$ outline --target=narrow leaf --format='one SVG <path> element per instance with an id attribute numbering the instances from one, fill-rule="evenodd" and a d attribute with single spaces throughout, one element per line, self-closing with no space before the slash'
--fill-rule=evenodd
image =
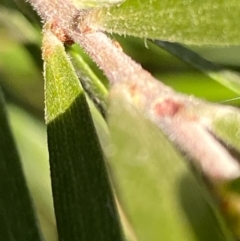
<path id="1" fill-rule="evenodd" d="M 216 81 L 235 92 L 236 93 L 240 94 L 240 74 L 236 72 L 226 69 L 220 67 L 222 66 L 219 66 L 205 59 L 193 51 L 179 44 L 175 43 L 171 43 L 158 40 L 154 42 L 159 46 L 192 66 L 201 71 Z"/>
<path id="2" fill-rule="evenodd" d="M 14 105 L 7 105 L 7 109 L 9 114 L 9 120 L 16 142 L 22 160 L 22 164 L 28 186 L 33 198 L 42 232 L 46 240 L 57 241 L 57 236 L 55 220 L 53 208 L 53 204 L 51 187 L 49 166 L 47 146 L 46 143 L 47 139 L 46 132 L 46 126 L 24 110 Z"/>
<path id="3" fill-rule="evenodd" d="M 46 91 L 45 95 L 46 101 L 46 116 L 51 174 L 54 203 L 59 239 L 64 241 L 95 240 L 103 241 L 122 240 L 119 220 L 109 182 L 102 152 L 94 127 L 85 96 L 72 66 L 64 50 L 62 43 L 47 29 L 45 32 L 43 43 L 45 66 L 45 76 L 46 80 L 45 87 Z"/>
<path id="4" fill-rule="evenodd" d="M 120 98 L 114 95 L 110 106 L 109 115 L 109 123 L 113 144 L 113 148 L 110 152 L 109 156 L 114 183 L 117 191 L 117 195 L 135 231 L 138 240 L 146 240 L 191 241 L 234 240 L 225 225 L 223 220 L 218 211 L 216 206 L 206 190 L 205 184 L 199 180 L 197 181 L 192 172 L 187 165 L 186 161 L 172 145 L 156 126 L 149 122 L 138 112 L 127 104 Z"/>
<path id="5" fill-rule="evenodd" d="M 18 240 L 19 241 L 33 240 L 38 241 L 42 240 L 32 203 L 26 183 L 23 173 L 20 161 L 13 138 L 10 131 L 4 105 L 2 93 L 0 93 L 0 232 L 1 240 L 8 241 Z"/>
<path id="6" fill-rule="evenodd" d="M 211 0 L 199 1 L 171 0 L 146 0 L 142 1 L 132 0 L 127 0 L 118 7 L 105 8 L 97 10 L 93 17 L 93 25 L 111 33 L 117 33 L 123 35 L 131 35 L 145 38 L 158 39 L 174 42 L 180 42 L 190 44 L 196 44 L 200 45 L 204 44 L 227 45 L 238 45 L 240 42 L 240 31 L 238 27 L 238 23 L 240 12 L 239 0 L 224 1 L 220 0 L 213 1 Z"/>

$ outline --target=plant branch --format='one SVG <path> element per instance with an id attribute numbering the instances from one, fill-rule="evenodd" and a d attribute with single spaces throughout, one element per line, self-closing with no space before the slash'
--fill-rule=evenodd
<path id="1" fill-rule="evenodd" d="M 237 162 L 210 134 L 201 123 L 201 118 L 196 114 L 188 114 L 186 109 L 191 105 L 191 108 L 196 107 L 202 103 L 199 100 L 176 93 L 168 87 L 159 82 L 122 52 L 121 49 L 117 48 L 105 34 L 98 32 L 81 35 L 77 33 L 72 35 L 73 39 L 81 45 L 89 54 L 96 63 L 102 68 L 112 85 L 118 85 L 117 91 L 121 91 L 126 99 L 139 110 L 140 109 L 145 115 L 148 118 L 157 124 L 169 137 L 173 137 L 172 140 L 197 161 L 197 165 L 201 167 L 205 174 L 213 180 L 224 180 L 238 177 L 240 173 L 240 168 Z"/>
<path id="2" fill-rule="evenodd" d="M 176 143 L 182 149 L 191 155 L 192 158 L 196 160 L 210 179 L 214 180 L 218 179 L 223 180 L 235 178 L 240 176 L 240 167 L 236 160 L 232 158 L 224 148 L 207 131 L 206 126 L 202 125 L 204 117 L 198 111 L 199 106 L 203 106 L 210 109 L 219 108 L 223 108 L 210 105 L 200 100 L 177 93 L 157 80 L 149 73 L 131 59 L 103 33 L 96 31 L 91 23 L 91 17 L 97 14 L 97 10 L 78 10 L 68 2 L 61 0 L 57 1 L 43 0 L 32 0 L 30 1 L 44 20 L 50 23 L 48 26 L 60 36 L 65 35 L 83 48 L 98 65 L 103 71 L 108 78 L 112 88 L 112 96 L 120 94 L 120 95 L 145 115 L 149 119 L 160 127 L 170 139 Z M 194 111 L 189 113 L 189 109 Z"/>

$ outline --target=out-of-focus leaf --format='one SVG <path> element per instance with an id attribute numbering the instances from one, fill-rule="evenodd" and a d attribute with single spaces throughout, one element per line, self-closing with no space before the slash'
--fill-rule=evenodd
<path id="1" fill-rule="evenodd" d="M 216 104 L 211 104 L 206 102 L 202 102 L 197 105 L 193 105 L 188 107 L 187 114 L 189 116 L 194 115 L 199 121 L 203 125 L 205 125 L 205 128 L 209 130 L 214 135 L 222 141 L 226 147 L 226 149 L 235 149 L 234 154 L 239 161 L 240 155 L 240 112 L 238 108 Z"/>
<path id="2" fill-rule="evenodd" d="M 139 113 L 127 104 L 119 96 L 114 95 L 110 106 L 109 115 L 109 122 L 113 145 L 109 155 L 112 173 L 118 197 L 128 218 L 132 225 L 138 240 L 164 240 L 173 241 L 177 240 L 190 241 L 234 240 L 225 225 L 214 203 L 206 190 L 205 184 L 199 180 L 197 181 L 192 172 L 187 165 L 186 161 L 170 143 L 157 127 L 148 121 Z"/>
<path id="3" fill-rule="evenodd" d="M 240 94 L 240 74 L 236 72 L 230 70 L 224 69 L 219 66 L 218 66 L 203 58 L 199 55 L 193 51 L 185 47 L 175 43 L 172 43 L 160 41 L 155 41 L 156 45 L 157 45 L 161 47 L 177 57 L 191 65 L 200 70 L 207 75 L 216 81 L 235 92 L 239 94 Z"/>
<path id="4" fill-rule="evenodd" d="M 226 102 L 226 104 L 236 105 L 240 105 L 240 99 L 237 94 L 216 82 L 209 77 L 200 72 L 196 71 L 185 71 L 181 72 L 175 73 L 174 74 L 170 72 L 159 74 L 156 77 L 163 81 L 167 85 L 171 87 L 177 91 L 200 98 L 205 99 L 209 101 L 216 102 Z"/>
<path id="5" fill-rule="evenodd" d="M 38 25 L 40 25 L 40 18 L 28 2 L 24 0 L 14 0 L 14 4 L 16 7 L 17 8 L 21 10 L 21 12 L 25 14 L 31 21 L 32 22 L 33 22 Z M 7 0 L 3 0 L 8 2 L 10 1 Z"/>
<path id="6" fill-rule="evenodd" d="M 240 31 L 238 25 L 240 10 L 239 0 L 224 1 L 220 0 L 212 1 L 213 0 L 198 1 L 172 0 L 145 0 L 141 1 L 135 0 L 127 0 L 118 7 L 103 8 L 93 13 L 93 25 L 111 33 L 117 33 L 123 35 L 130 35 L 147 38 L 165 40 L 173 42 L 178 42 L 201 45 L 203 44 L 226 45 L 238 45 L 240 42 Z"/>
<path id="7" fill-rule="evenodd" d="M 29 42 L 35 43 L 39 44 L 40 36 L 39 32 L 35 29 L 27 19 L 18 11 L 11 9 L 11 10 L 4 7 L 0 5 L 0 26 L 3 26 L 14 39 L 24 43 Z"/>
<path id="8" fill-rule="evenodd" d="M 218 137 L 225 143 L 238 150 L 238 151 L 240 155 L 240 111 L 237 110 L 239 109 L 234 109 L 230 107 L 227 108 L 229 109 L 220 109 L 215 111 L 213 116 L 212 121 L 211 129 L 217 137 Z"/>
<path id="9" fill-rule="evenodd" d="M 240 236 L 240 208 L 239 204 L 240 198 L 240 178 L 236 178 L 238 179 L 231 180 L 230 182 L 224 183 L 224 185 L 220 185 L 216 190 L 215 188 L 215 195 L 217 195 L 220 203 L 221 203 L 221 208 L 227 222 L 237 240 L 239 240 Z"/>
<path id="10" fill-rule="evenodd" d="M 198 53 L 206 59 L 207 59 L 213 62 L 227 66 L 230 66 L 235 67 L 240 65 L 240 60 L 238 57 L 240 54 L 240 47 L 239 45 L 237 46 L 191 46 L 191 49 L 196 52 Z"/>
<path id="11" fill-rule="evenodd" d="M 111 240 L 122 240 L 122 236 L 120 228 L 118 215 L 116 209 L 108 178 L 103 155 L 84 94 L 79 81 L 60 41 L 47 29 L 44 36 L 43 47 L 45 64 L 46 92 L 46 116 L 51 175 L 54 203 L 59 239 L 67 241 L 82 240 L 100 240 L 104 241 Z"/>
<path id="12" fill-rule="evenodd" d="M 47 144 L 46 128 L 43 122 L 38 121 L 32 116 L 28 114 L 23 110 L 12 105 L 8 105 L 7 108 L 9 112 L 9 120 L 14 136 L 16 140 L 16 144 L 18 148 L 27 182 L 32 195 L 38 216 L 42 231 L 44 235 L 46 240 L 50 240 L 52 241 L 57 240 L 55 219 L 53 209 L 53 204 L 50 177 L 48 157 L 47 147 L 46 142 Z"/>
<path id="13" fill-rule="evenodd" d="M 38 241 L 42 240 L 33 208 L 31 200 L 26 183 L 23 173 L 19 157 L 9 127 L 4 106 L 2 93 L 0 93 L 0 229 L 1 239 L 5 241 L 19 240 L 20 241 L 33 240 Z"/>
<path id="14" fill-rule="evenodd" d="M 23 45 L 13 40 L 8 34 L 4 34 L 4 30 L 1 36 L 0 53 L 0 82 L 5 92 L 7 92 L 11 97 L 29 108 L 36 110 L 41 110 L 41 117 L 43 113 L 43 104 L 44 100 L 43 89 L 43 78 L 40 70 L 39 70 L 34 62 L 34 60 L 30 54 Z"/>
<path id="15" fill-rule="evenodd" d="M 238 179 L 235 179 L 227 183 L 226 188 L 227 186 L 228 190 L 235 192 L 239 195 L 240 193 L 240 178 L 236 178 Z"/>

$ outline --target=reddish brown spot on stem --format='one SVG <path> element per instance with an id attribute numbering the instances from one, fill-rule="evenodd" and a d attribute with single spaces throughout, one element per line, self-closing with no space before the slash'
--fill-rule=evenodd
<path id="1" fill-rule="evenodd" d="M 123 51 L 123 50 L 119 42 L 115 40 L 112 40 L 112 42 L 119 50 Z"/>
<path id="2" fill-rule="evenodd" d="M 133 96 L 136 94 L 137 89 L 137 85 L 135 84 L 133 84 L 129 86 L 129 91 L 132 97 Z"/>
<path id="3" fill-rule="evenodd" d="M 91 33 L 96 31 L 94 30 L 89 26 L 87 25 L 81 25 L 79 28 L 81 32 L 82 33 L 86 34 L 87 33 Z"/>
<path id="4" fill-rule="evenodd" d="M 43 42 L 42 52 L 42 56 L 44 60 L 47 60 L 49 56 L 53 53 L 52 47 L 48 45 L 49 44 L 45 41 L 46 42 Z"/>
<path id="5" fill-rule="evenodd" d="M 72 45 L 74 42 L 70 36 L 66 33 L 64 29 L 61 28 L 58 24 L 57 20 L 56 20 L 51 23 L 51 29 L 55 36 L 62 42 L 69 45 Z"/>
<path id="6" fill-rule="evenodd" d="M 96 11 L 89 9 L 86 10 L 82 10 L 77 13 L 73 18 L 72 27 L 74 30 L 81 31 L 79 32 L 84 34 L 88 33 L 92 33 L 96 31 L 97 30 L 93 28 L 90 26 L 91 20 L 90 22 L 89 17 L 93 11 L 94 12 Z"/>
<path id="7" fill-rule="evenodd" d="M 154 112 L 155 110 L 156 115 L 161 116 L 173 116 L 184 106 L 180 103 L 178 103 L 175 101 L 170 99 L 166 99 L 161 102 L 156 103 L 154 107 Z"/>

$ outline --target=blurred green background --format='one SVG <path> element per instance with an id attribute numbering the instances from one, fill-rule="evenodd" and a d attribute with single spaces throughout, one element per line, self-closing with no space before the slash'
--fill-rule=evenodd
<path id="1" fill-rule="evenodd" d="M 41 57 L 41 27 L 39 24 L 39 20 L 35 13 L 31 11 L 27 4 L 17 5 L 11 1 L 3 0 L 0 4 L 0 86 L 4 92 L 7 105 L 9 112 L 9 116 L 18 148 L 20 152 L 24 168 L 28 181 L 39 215 L 43 230 L 49 240 L 56 240 L 55 225 L 51 197 L 47 148 L 46 131 L 44 124 L 44 96 L 43 63 Z M 239 97 L 238 95 L 186 64 L 149 42 L 137 38 L 113 36 L 111 37 L 118 41 L 121 45 L 124 51 L 148 70 L 155 76 L 168 85 L 178 91 L 192 95 L 214 102 L 223 102 L 230 105 L 240 106 L 240 99 L 230 100 Z M 207 59 L 214 62 L 236 71 L 240 71 L 240 47 L 226 47 L 222 48 L 212 47 L 194 47 L 190 47 Z M 97 74 L 103 81 L 107 85 L 106 79 L 93 63 L 84 55 L 88 62 L 95 70 Z"/>

